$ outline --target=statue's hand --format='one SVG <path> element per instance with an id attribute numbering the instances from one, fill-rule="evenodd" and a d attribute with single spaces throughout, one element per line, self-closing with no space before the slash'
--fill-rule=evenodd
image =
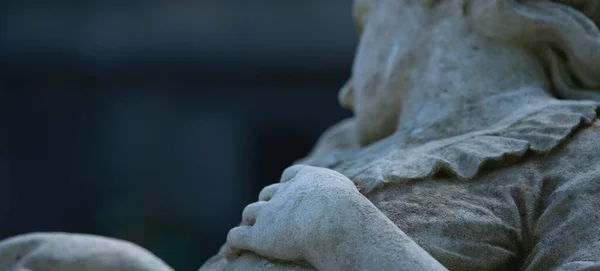
<path id="1" fill-rule="evenodd" d="M 268 186 L 261 191 L 258 202 L 250 204 L 244 209 L 242 225 L 231 230 L 227 236 L 228 254 L 228 259 L 234 259 L 243 251 L 250 251 L 269 258 L 294 261 L 310 261 L 321 254 L 334 249 L 336 245 L 347 232 L 349 221 L 360 219 L 361 212 L 355 209 L 361 204 L 356 202 L 369 202 L 366 198 L 361 195 L 356 187 L 348 178 L 337 172 L 328 169 L 301 165 L 296 165 L 285 170 L 279 183 Z"/>

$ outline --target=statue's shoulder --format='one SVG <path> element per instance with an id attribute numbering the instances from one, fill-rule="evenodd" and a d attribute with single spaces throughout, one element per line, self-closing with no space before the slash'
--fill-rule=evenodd
<path id="1" fill-rule="evenodd" d="M 356 123 L 353 117 L 341 121 L 329 128 L 321 135 L 313 148 L 307 157 L 299 160 L 296 163 L 314 166 L 329 167 L 337 162 L 341 153 L 346 151 L 359 148 L 358 141 L 356 135 Z"/>

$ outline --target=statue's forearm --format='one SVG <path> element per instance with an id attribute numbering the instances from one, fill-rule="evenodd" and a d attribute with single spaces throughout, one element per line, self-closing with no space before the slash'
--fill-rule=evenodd
<path id="1" fill-rule="evenodd" d="M 421 247 L 399 230 L 395 232 L 391 230 L 386 232 L 368 233 L 360 237 L 354 236 L 357 240 L 352 245 L 348 246 L 331 262 L 327 262 L 322 266 L 317 267 L 317 270 L 359 270 L 372 271 L 395 270 L 448 270 L 431 256 Z"/>
<path id="2" fill-rule="evenodd" d="M 338 236 L 333 238 L 337 242 L 332 242 L 331 247 L 316 249 L 317 253 L 311 257 L 310 262 L 319 270 L 364 270 L 368 271 L 393 270 L 435 270 L 448 270 L 437 261 L 400 229 L 370 202 L 366 201 L 355 202 L 357 212 L 355 216 L 345 216 L 348 220 L 340 226 Z"/>

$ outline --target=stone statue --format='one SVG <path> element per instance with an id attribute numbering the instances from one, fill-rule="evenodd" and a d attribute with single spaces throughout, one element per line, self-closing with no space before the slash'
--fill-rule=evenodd
<path id="1" fill-rule="evenodd" d="M 309 156 L 283 172 L 280 182 L 263 188 L 258 202 L 248 205 L 243 212 L 241 225 L 231 230 L 222 249 L 202 266 L 201 270 L 600 270 L 600 119 L 600 29 L 600 0 L 551 1 L 545 0 L 354 0 L 354 16 L 361 37 L 350 80 L 340 91 L 339 99 L 342 105 L 353 110 L 355 117 L 341 122 L 325 132 Z"/>
<path id="2" fill-rule="evenodd" d="M 81 234 L 53 233 L 32 233 L 9 238 L 0 242 L 0 270 L 5 271 L 173 271 L 169 266 L 148 251 L 132 243 L 105 237 Z"/>

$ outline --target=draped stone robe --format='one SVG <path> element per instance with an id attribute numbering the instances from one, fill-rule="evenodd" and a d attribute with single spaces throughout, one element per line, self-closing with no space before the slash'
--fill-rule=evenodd
<path id="1" fill-rule="evenodd" d="M 386 142 L 351 152 L 343 149 L 353 149 L 352 121 L 345 121 L 325 133 L 310 156 L 301 163 L 330 167 L 343 173 L 356 183 L 366 196 L 393 222 L 432 256 L 450 270 L 600 270 L 600 120 L 597 120 L 598 104 L 594 102 L 557 101 L 550 103 L 543 103 L 526 112 L 517 112 L 505 121 L 488 130 L 428 143 L 412 149 L 395 148 L 392 137 Z M 230 264 L 223 259 L 222 252 L 206 263 L 201 270 L 304 270 L 311 268 L 270 261 L 248 253 Z"/>

